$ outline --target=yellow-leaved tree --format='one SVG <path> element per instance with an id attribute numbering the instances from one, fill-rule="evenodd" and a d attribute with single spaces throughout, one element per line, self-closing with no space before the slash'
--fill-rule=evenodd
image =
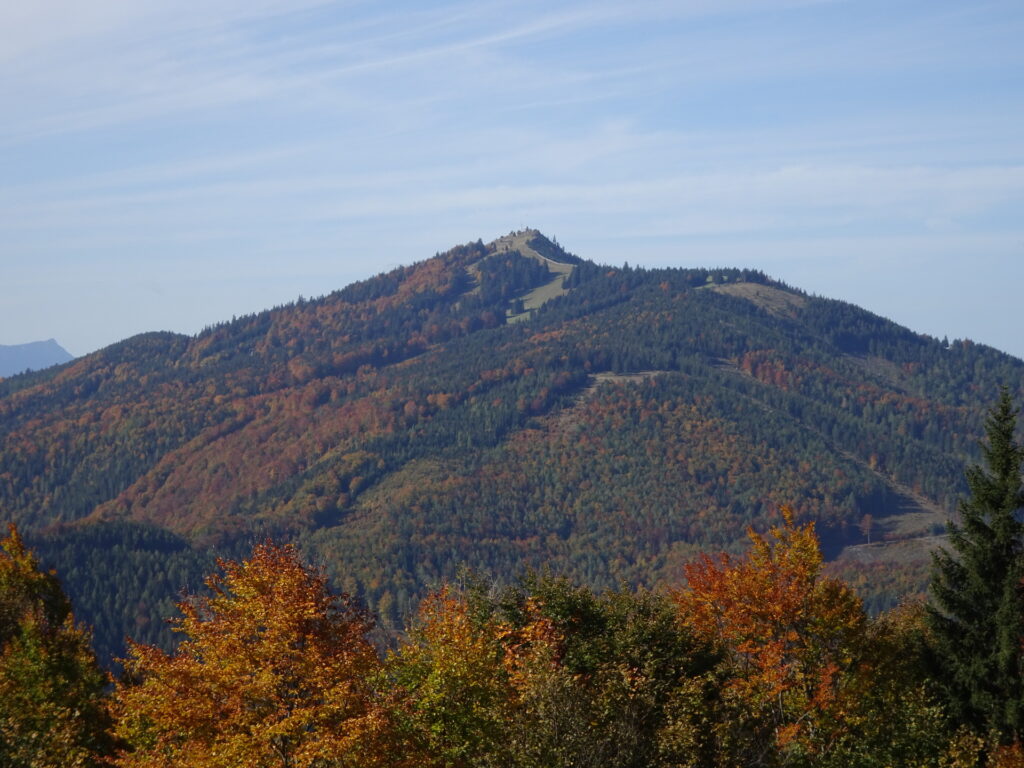
<path id="1" fill-rule="evenodd" d="M 114 746 L 110 734 L 111 722 L 103 694 L 109 678 L 99 668 L 90 646 L 91 632 L 77 623 L 55 573 L 42 571 L 34 554 L 27 548 L 13 524 L 7 537 L 0 540 L 0 765 L 10 768 L 86 768 L 105 764 Z"/>

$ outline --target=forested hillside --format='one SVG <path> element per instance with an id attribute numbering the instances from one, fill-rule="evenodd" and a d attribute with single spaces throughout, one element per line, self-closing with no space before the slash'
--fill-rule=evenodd
<path id="1" fill-rule="evenodd" d="M 217 551 L 234 555 L 265 535 L 294 539 L 346 589 L 365 600 L 387 626 L 403 625 L 430 586 L 452 578 L 464 563 L 504 580 L 541 565 L 596 588 L 663 583 L 699 550 L 736 550 L 745 540 L 744 528 L 777 524 L 781 505 L 791 504 L 799 521 L 816 521 L 827 556 L 876 606 L 922 584 L 928 537 L 939 534 L 962 491 L 964 462 L 976 459 L 983 414 L 1002 384 L 1018 399 L 1024 394 L 1024 363 L 983 345 L 925 337 L 848 304 L 811 296 L 747 270 L 649 269 L 602 266 L 579 259 L 532 230 L 486 244 L 478 241 L 324 296 L 233 320 L 190 337 L 164 333 L 139 336 L 52 370 L 0 380 L 0 510 L 23 529 L 46 563 L 59 569 L 80 615 L 96 625 L 101 651 L 117 650 L 124 634 L 155 642 L 168 639 L 159 619 L 181 588 L 195 588 Z"/>

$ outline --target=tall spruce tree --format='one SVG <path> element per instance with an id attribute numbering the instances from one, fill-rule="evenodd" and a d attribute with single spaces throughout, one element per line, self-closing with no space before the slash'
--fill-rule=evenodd
<path id="1" fill-rule="evenodd" d="M 1024 737 L 1024 587 L 1024 526 L 1018 517 L 1024 504 L 1021 475 L 1024 450 L 1015 439 L 1017 416 L 1008 389 L 1004 387 L 986 422 L 987 445 L 982 446 L 984 465 L 972 465 L 966 473 L 970 496 L 960 501 L 960 522 L 948 524 L 952 551 L 940 550 L 933 559 L 929 616 L 934 638 L 935 660 L 953 718 L 984 733 L 994 733 L 1004 743 Z"/>

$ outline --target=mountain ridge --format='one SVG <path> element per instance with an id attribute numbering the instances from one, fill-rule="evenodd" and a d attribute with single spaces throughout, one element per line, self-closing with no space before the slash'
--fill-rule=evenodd
<path id="1" fill-rule="evenodd" d="M 25 372 L 48 368 L 71 361 L 75 358 L 57 343 L 55 339 L 50 339 L 13 345 L 0 345 L 0 378 L 14 376 Z"/>
<path id="2" fill-rule="evenodd" d="M 979 344 L 939 342 L 848 304 L 805 294 L 756 271 L 736 269 L 644 269 L 598 265 L 570 254 L 535 230 L 524 230 L 486 244 L 479 240 L 327 294 L 222 323 L 192 337 L 163 333 L 136 336 L 50 372 L 0 382 L 0 506 L 41 541 L 48 563 L 75 575 L 71 595 L 115 634 L 129 618 L 104 595 L 86 541 L 104 541 L 116 552 L 106 583 L 125 583 L 153 627 L 155 606 L 168 604 L 167 586 L 145 542 L 158 542 L 183 578 L 197 569 L 211 546 L 230 553 L 264 535 L 293 539 L 329 570 L 339 586 L 365 599 L 388 626 L 400 627 L 424 590 L 469 564 L 504 580 L 523 568 L 549 566 L 596 587 L 665 582 L 698 550 L 742 548 L 748 524 L 763 530 L 789 504 L 801 519 L 816 520 L 831 556 L 864 544 L 932 536 L 962 491 L 963 467 L 976 457 L 983 413 L 1001 383 L 1024 393 L 1024 362 Z M 862 587 L 879 605 L 919 585 L 922 559 L 893 546 L 884 588 Z M 865 559 L 849 556 L 834 564 L 867 581 Z"/>

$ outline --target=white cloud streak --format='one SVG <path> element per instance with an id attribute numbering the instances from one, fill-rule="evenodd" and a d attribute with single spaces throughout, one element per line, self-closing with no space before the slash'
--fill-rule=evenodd
<path id="1" fill-rule="evenodd" d="M 822 242 L 838 253 L 865 246 L 953 256 L 948 244 L 1009 255 L 1024 232 L 1015 213 L 1024 201 L 1024 103 L 1013 75 L 1024 67 L 1024 12 L 1014 3 L 738 0 L 541 3 L 537 0 L 386 4 L 313 0 L 210 0 L 187 8 L 161 0 L 41 1 L 0 7 L 0 102 L 5 106 L 0 128 L 0 250 L 8 286 L 0 288 L 0 328 L 22 328 L 18 341 L 31 338 L 28 316 L 10 291 L 52 284 L 55 274 L 98 275 L 125 291 L 119 272 L 144 285 L 167 279 L 168 272 L 244 276 L 284 285 L 286 272 L 348 279 L 364 269 L 416 259 L 453 243 L 527 224 L 544 227 L 583 255 L 601 258 L 630 241 L 633 262 L 659 263 L 683 246 L 740 264 L 768 252 L 809 259 Z M 40 297 L 39 313 L 61 316 L 60 308 Z"/>

